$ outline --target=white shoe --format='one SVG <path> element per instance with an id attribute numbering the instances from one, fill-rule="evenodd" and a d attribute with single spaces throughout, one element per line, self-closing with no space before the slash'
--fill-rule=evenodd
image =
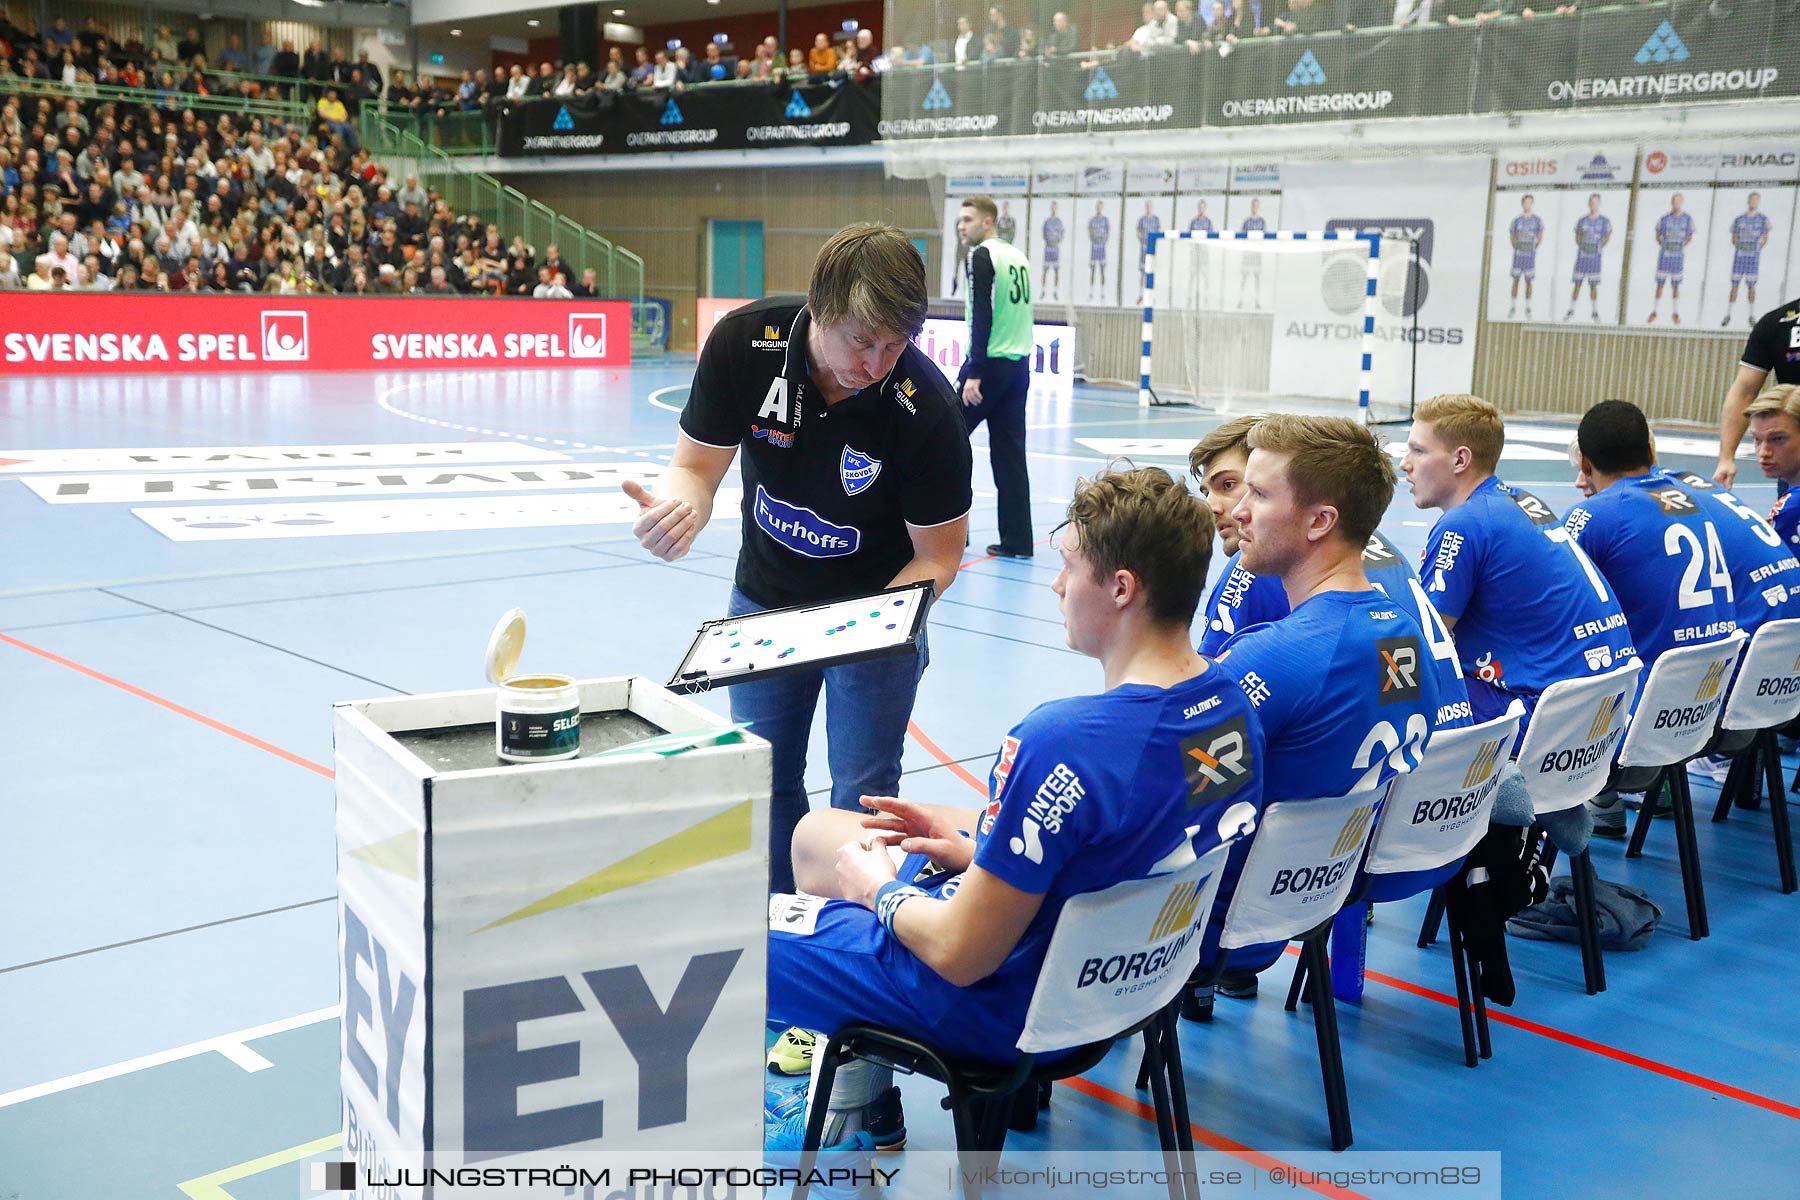
<path id="1" fill-rule="evenodd" d="M 1733 760 L 1731 756 L 1715 755 L 1691 760 L 1686 767 L 1691 776 L 1696 776 L 1720 784 L 1724 783 L 1729 773 Z"/>
<path id="2" fill-rule="evenodd" d="M 1574 315 L 1574 309 L 1571 308 L 1565 312 L 1563 319 L 1566 322 L 1572 320 Z"/>
<path id="3" fill-rule="evenodd" d="M 1508 308 L 1507 319 L 1514 319 L 1516 312 L 1516 306 Z"/>

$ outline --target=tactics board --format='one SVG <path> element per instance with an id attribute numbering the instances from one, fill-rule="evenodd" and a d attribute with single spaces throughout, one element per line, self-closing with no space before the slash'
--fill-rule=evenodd
<path id="1" fill-rule="evenodd" d="M 672 690 L 694 692 L 800 670 L 814 670 L 861 660 L 913 652 L 922 633 L 933 590 L 931 583 L 923 582 L 892 588 L 876 594 L 811 605 L 748 614 L 704 623 L 667 685 Z"/>

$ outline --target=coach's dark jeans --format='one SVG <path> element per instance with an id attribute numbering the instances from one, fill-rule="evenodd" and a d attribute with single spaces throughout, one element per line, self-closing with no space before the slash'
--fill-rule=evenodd
<path id="1" fill-rule="evenodd" d="M 988 424 L 991 466 L 998 498 L 999 543 L 1009 549 L 1025 551 L 1033 546 L 1030 492 L 1026 455 L 1026 406 L 1032 362 L 1029 355 L 1019 359 L 988 358 L 981 371 L 982 400 L 978 405 L 962 407 L 966 429 L 971 432 L 984 421 Z"/>
<path id="2" fill-rule="evenodd" d="M 728 690 L 732 720 L 750 723 L 752 732 L 772 743 L 772 770 L 770 813 L 770 889 L 774 892 L 794 892 L 791 846 L 795 827 L 810 808 L 805 786 L 806 755 L 821 686 L 826 694 L 827 753 L 832 783 L 831 807 L 864 813 L 860 796 L 898 794 L 902 750 L 919 680 L 929 660 L 923 625 L 917 654 L 878 658 L 736 685 Z M 734 617 L 766 608 L 733 588 L 728 613 Z"/>

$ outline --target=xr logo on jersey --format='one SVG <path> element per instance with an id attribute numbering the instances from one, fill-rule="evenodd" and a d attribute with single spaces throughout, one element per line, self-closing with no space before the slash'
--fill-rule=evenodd
<path id="1" fill-rule="evenodd" d="M 1376 644 L 1380 659 L 1381 679 L 1379 701 L 1382 705 L 1418 699 L 1421 695 L 1420 662 L 1417 640 L 1410 637 L 1377 639 Z"/>
<path id="2" fill-rule="evenodd" d="M 1193 808 L 1232 796 L 1250 777 L 1254 763 L 1244 717 L 1237 716 L 1184 739 L 1180 744 L 1183 767 L 1189 788 L 1188 807 Z"/>

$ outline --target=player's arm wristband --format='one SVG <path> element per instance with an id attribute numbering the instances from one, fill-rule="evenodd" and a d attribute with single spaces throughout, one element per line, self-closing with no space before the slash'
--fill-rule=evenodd
<path id="1" fill-rule="evenodd" d="M 875 912 L 881 925 L 890 935 L 894 935 L 894 921 L 899 908 L 906 900 L 916 897 L 923 897 L 927 894 L 920 888 L 894 880 L 883 884 L 876 894 Z"/>

